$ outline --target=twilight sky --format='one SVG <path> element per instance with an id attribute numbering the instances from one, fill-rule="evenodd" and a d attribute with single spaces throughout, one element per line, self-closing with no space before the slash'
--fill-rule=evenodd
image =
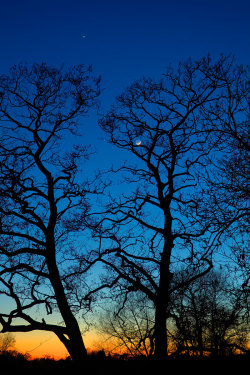
<path id="1" fill-rule="evenodd" d="M 94 74 L 101 75 L 103 92 L 100 98 L 103 110 L 107 109 L 117 95 L 128 85 L 142 76 L 159 77 L 167 66 L 190 57 L 198 59 L 209 53 L 215 57 L 222 53 L 235 55 L 239 63 L 248 64 L 250 55 L 250 24 L 249 20 L 250 4 L 249 0 L 88 0 L 10 0 L 1 2 L 0 23 L 0 73 L 7 73 L 9 67 L 18 63 L 46 62 L 59 68 L 63 63 L 65 67 L 81 63 L 92 64 Z M 108 158 L 110 149 L 104 144 L 102 135 L 97 128 L 95 115 L 86 122 L 86 131 L 87 141 L 95 143 L 98 149 L 103 148 Z"/>
<path id="2" fill-rule="evenodd" d="M 79 63 L 92 64 L 95 73 L 102 76 L 104 92 L 101 98 L 104 105 L 109 105 L 115 95 L 119 93 L 127 85 L 143 75 L 150 76 L 159 76 L 167 65 L 172 64 L 189 57 L 196 59 L 210 52 L 214 57 L 221 53 L 227 54 L 231 53 L 235 55 L 239 63 L 248 63 L 250 55 L 249 43 L 250 31 L 249 15 L 250 11 L 250 2 L 246 0 L 105 0 L 21 0 L 10 0 L 1 2 L 0 22 L 0 73 L 4 73 L 14 64 L 21 62 L 30 64 L 34 62 L 45 62 L 59 67 L 63 62 L 67 67 Z"/>
<path id="3" fill-rule="evenodd" d="M 216 58 L 221 53 L 235 55 L 238 63 L 248 64 L 250 55 L 250 24 L 249 20 L 250 8 L 250 0 L 99 0 L 12 0 L 2 1 L 0 9 L 0 74 L 6 73 L 13 64 L 43 62 L 59 67 L 63 64 L 67 67 L 81 63 L 92 64 L 94 74 L 101 75 L 103 92 L 100 98 L 102 109 L 106 110 L 123 88 L 142 76 L 159 77 L 167 66 L 190 57 L 198 59 L 209 53 Z M 86 122 L 86 140 L 96 146 L 103 161 L 104 152 L 108 163 L 112 158 L 112 154 L 96 124 L 96 116 L 92 115 Z M 36 342 L 24 341 L 21 349 L 36 347 Z M 46 342 L 47 338 L 37 338 L 38 347 L 42 341 Z M 46 344 L 41 346 L 46 352 Z M 35 350 L 33 355 L 40 355 Z"/>

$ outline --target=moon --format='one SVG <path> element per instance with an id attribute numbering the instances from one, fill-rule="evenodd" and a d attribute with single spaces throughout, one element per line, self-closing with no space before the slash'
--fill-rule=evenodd
<path id="1" fill-rule="evenodd" d="M 136 146 L 140 146 L 142 144 L 141 140 L 137 140 L 136 142 Z"/>

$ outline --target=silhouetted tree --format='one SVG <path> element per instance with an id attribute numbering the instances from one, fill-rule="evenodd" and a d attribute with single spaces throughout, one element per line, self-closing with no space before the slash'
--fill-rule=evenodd
<path id="1" fill-rule="evenodd" d="M 77 217 L 81 217 L 81 225 L 84 225 L 84 215 L 88 212 L 89 206 L 86 195 L 91 189 L 88 182 L 80 182 L 77 178 L 78 162 L 87 158 L 89 154 L 88 148 L 84 146 L 73 146 L 70 135 L 75 133 L 79 127 L 80 120 L 95 103 L 99 93 L 99 80 L 91 77 L 91 69 L 80 65 L 66 71 L 50 67 L 45 64 L 35 64 L 31 67 L 18 65 L 13 67 L 8 75 L 0 77 L 0 233 L 0 293 L 13 301 L 9 305 L 10 311 L 0 310 L 0 322 L 3 332 L 27 332 L 35 330 L 42 330 L 54 332 L 65 346 L 73 360 L 78 361 L 87 356 L 81 333 L 75 314 L 80 309 L 84 309 L 84 300 L 80 298 L 80 291 L 83 286 L 83 281 L 71 279 L 73 257 L 67 235 L 79 228 Z M 62 324 L 46 321 L 55 309 L 60 312 Z M 39 306 L 43 319 L 37 317 L 34 313 Z"/>
<path id="2" fill-rule="evenodd" d="M 225 86 L 225 95 L 217 104 L 216 111 L 211 107 L 206 107 L 206 116 L 214 120 L 210 124 L 210 129 L 213 133 L 214 138 L 217 140 L 216 149 L 220 150 L 221 147 L 227 151 L 218 155 L 217 167 L 214 172 L 207 176 L 210 188 L 210 201 L 207 202 L 207 208 L 213 200 L 218 202 L 216 209 L 213 213 L 216 217 L 217 221 L 223 223 L 228 222 L 229 224 L 225 231 L 221 241 L 226 240 L 230 237 L 231 241 L 231 254 L 226 250 L 224 253 L 225 262 L 231 266 L 231 272 L 237 269 L 238 276 L 242 281 L 242 287 L 245 291 L 246 295 L 249 294 L 250 257 L 249 246 L 249 176 L 250 178 L 249 159 L 250 144 L 249 139 L 249 98 L 250 90 L 248 74 L 250 68 L 239 66 L 236 70 L 232 65 L 230 70 L 223 73 L 221 78 L 222 82 Z M 227 262 L 230 256 L 232 262 Z M 230 224 L 234 222 L 233 226 Z"/>
<path id="3" fill-rule="evenodd" d="M 110 353 L 115 352 L 125 353 L 130 357 L 147 356 L 151 356 L 153 351 L 153 330 L 154 326 L 153 311 L 153 306 L 149 305 L 149 301 L 144 296 L 137 292 L 130 295 L 128 300 L 124 306 L 123 298 L 114 301 L 106 306 L 105 311 L 101 313 L 99 319 L 97 327 L 97 331 L 102 334 L 104 338 L 103 340 L 108 346 L 108 350 Z"/>
<path id="4" fill-rule="evenodd" d="M 155 357 L 164 358 L 167 352 L 167 338 L 166 321 L 170 314 L 170 302 L 172 293 L 190 284 L 210 271 L 213 266 L 213 254 L 226 230 L 235 226 L 248 212 L 244 209 L 238 210 L 237 205 L 231 205 L 230 211 L 225 209 L 226 202 L 212 194 L 211 181 L 219 166 L 219 159 L 227 156 L 227 144 L 223 140 L 226 136 L 224 126 L 229 116 L 236 112 L 238 108 L 230 107 L 230 92 L 227 88 L 245 81 L 245 73 L 241 68 L 233 66 L 231 58 L 221 56 L 214 64 L 208 56 L 197 62 L 188 61 L 180 64 L 176 70 L 169 68 L 159 81 L 143 78 L 130 86 L 118 98 L 111 110 L 100 120 L 100 124 L 112 144 L 128 152 L 129 161 L 115 171 L 123 174 L 126 185 L 125 192 L 120 185 L 120 196 L 116 199 L 115 190 L 110 192 L 110 201 L 104 216 L 95 229 L 101 245 L 98 255 L 119 285 L 112 293 L 123 294 L 125 301 L 131 292 L 140 291 L 154 304 L 155 312 L 154 325 Z M 220 129 L 223 136 L 219 137 L 215 136 L 215 129 Z M 245 100 L 245 95 L 239 95 L 239 101 Z M 246 116 L 243 105 L 241 117 Z M 238 84 L 239 91 L 245 86 Z M 184 274 L 180 283 L 180 273 Z"/>
<path id="5" fill-rule="evenodd" d="M 246 353 L 248 349 L 248 343 L 249 329 L 245 315 L 245 311 L 247 307 L 242 291 L 238 286 L 232 285 L 232 279 L 225 274 L 212 272 L 189 286 L 186 290 L 180 291 L 173 297 L 173 317 L 175 322 L 176 328 L 172 338 L 177 348 L 177 353 L 197 354 L 203 356 L 208 354 L 212 356 L 223 356 L 228 355 L 238 350 Z"/>
<path id="6" fill-rule="evenodd" d="M 14 335 L 10 333 L 5 333 L 0 335 L 0 353 L 8 351 L 11 347 L 13 350 L 16 341 Z"/>

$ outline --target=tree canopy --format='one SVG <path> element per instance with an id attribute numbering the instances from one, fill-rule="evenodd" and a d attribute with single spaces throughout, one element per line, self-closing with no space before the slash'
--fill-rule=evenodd
<path id="1" fill-rule="evenodd" d="M 200 354 L 204 351 L 203 341 L 197 336 L 190 340 L 195 330 L 185 331 L 182 323 L 190 319 L 197 325 L 199 320 L 190 317 L 185 304 L 193 298 L 192 309 L 198 309 L 204 295 L 196 290 L 199 284 L 212 299 L 213 281 L 207 293 L 204 286 L 213 268 L 226 267 L 238 280 L 237 291 L 242 307 L 231 314 L 245 312 L 249 295 L 249 252 L 246 245 L 249 216 L 248 162 L 249 142 L 247 127 L 249 116 L 249 84 L 247 67 L 237 66 L 232 57 L 220 56 L 215 62 L 208 56 L 196 61 L 188 60 L 166 70 L 158 80 L 144 77 L 134 82 L 120 94 L 108 112 L 99 118 L 99 124 L 115 155 L 119 155 L 119 149 L 128 154 L 123 164 L 104 173 L 90 181 L 90 171 L 81 165 L 90 155 L 90 149 L 79 135 L 85 117 L 96 104 L 100 93 L 100 79 L 92 76 L 91 69 L 81 65 L 66 70 L 35 63 L 32 67 L 18 65 L 13 67 L 8 75 L 0 77 L 0 293 L 12 301 L 14 307 L 7 312 L 0 310 L 0 323 L 4 332 L 43 330 L 54 332 L 65 346 L 73 360 L 80 361 L 87 356 L 77 315 L 91 311 L 94 296 L 99 301 L 118 302 L 116 314 L 108 319 L 117 338 L 123 340 L 129 350 L 164 359 L 167 355 L 171 339 L 179 340 L 179 348 L 194 341 Z M 87 275 L 98 264 L 103 272 L 95 276 L 96 284 Z M 60 315 L 62 323 L 57 325 L 50 317 L 56 310 Z M 177 329 L 174 334 L 167 325 L 174 321 Z M 38 318 L 33 313 L 38 306 L 43 314 Z M 227 324 L 227 310 L 219 306 Z M 209 320 L 206 324 L 217 324 L 218 320 Z M 111 182 L 105 181 L 108 175 Z"/>

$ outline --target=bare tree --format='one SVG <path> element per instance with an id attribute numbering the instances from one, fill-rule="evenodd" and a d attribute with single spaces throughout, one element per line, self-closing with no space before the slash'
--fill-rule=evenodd
<path id="1" fill-rule="evenodd" d="M 83 161 L 90 155 L 86 146 L 72 146 L 71 134 L 75 135 L 81 119 L 95 103 L 99 93 L 99 79 L 92 78 L 90 69 L 80 65 L 65 71 L 50 67 L 45 64 L 35 64 L 31 67 L 18 65 L 12 68 L 9 75 L 0 77 L 0 219 L 0 293 L 11 300 L 10 311 L 0 310 L 0 322 L 3 332 L 27 332 L 35 330 L 43 330 L 55 333 L 65 346 L 73 360 L 78 361 L 86 357 L 86 351 L 75 312 L 88 307 L 80 296 L 80 289 L 84 287 L 84 279 L 78 280 L 77 289 L 71 276 L 74 261 L 69 234 L 77 230 L 79 226 L 77 218 L 81 217 L 81 222 L 84 227 L 84 217 L 89 209 L 87 194 L 91 189 L 88 182 L 79 182 L 77 175 L 79 161 Z M 59 311 L 61 323 L 56 324 L 55 320 L 49 321 L 49 314 Z M 36 308 L 40 308 L 43 318 L 37 318 Z M 78 264 L 78 269 L 85 264 Z"/>
<path id="2" fill-rule="evenodd" d="M 153 311 L 153 307 L 145 297 L 145 296 L 137 292 L 132 294 L 124 307 L 123 302 L 124 304 L 123 297 L 110 303 L 104 308 L 105 312 L 100 315 L 97 326 L 97 331 L 104 337 L 103 341 L 108 346 L 110 354 L 119 352 L 126 355 L 135 357 L 142 356 L 151 356 L 153 349 L 153 330 L 154 326 Z"/>
<path id="3" fill-rule="evenodd" d="M 237 285 L 233 285 L 233 280 L 224 273 L 212 272 L 191 285 L 185 290 L 177 292 L 173 299 L 173 316 L 176 328 L 172 335 L 177 350 L 175 354 L 184 352 L 203 356 L 208 354 L 212 356 L 223 356 L 228 355 L 236 351 L 247 352 L 247 348 L 249 332 L 245 311 L 247 307 L 241 288 Z"/>
<path id="4" fill-rule="evenodd" d="M 247 211 L 232 204 L 230 211 L 221 208 L 219 199 L 211 191 L 211 174 L 215 175 L 221 157 L 226 156 L 227 146 L 223 140 L 226 136 L 223 126 L 229 117 L 238 110 L 229 105 L 229 88 L 238 80 L 245 81 L 245 76 L 240 68 L 232 66 L 232 59 L 221 56 L 214 64 L 209 57 L 196 62 L 181 63 L 175 71 L 170 67 L 159 81 L 144 78 L 134 83 L 120 95 L 111 110 L 100 120 L 100 124 L 112 144 L 128 152 L 128 161 L 114 172 L 123 174 L 120 187 L 120 195 L 118 200 L 111 189 L 111 198 L 104 217 L 96 227 L 96 237 L 100 237 L 101 250 L 98 255 L 119 283 L 124 282 L 123 289 L 125 301 L 132 291 L 141 291 L 154 304 L 155 312 L 154 327 L 155 357 L 164 358 L 167 352 L 167 338 L 166 321 L 170 314 L 170 300 L 173 292 L 190 284 L 210 271 L 213 266 L 213 255 L 226 228 L 233 228 L 239 220 L 247 215 Z M 221 129 L 222 137 L 215 137 L 215 128 Z M 126 183 L 122 192 L 122 181 Z M 121 294 L 120 285 L 116 293 Z M 239 100 L 246 100 L 242 94 Z M 240 116 L 246 116 L 243 110 Z M 111 246 L 107 240 L 113 241 Z M 180 282 L 180 272 L 183 276 Z"/>
<path id="5" fill-rule="evenodd" d="M 231 253 L 224 251 L 223 254 L 227 264 L 231 266 L 231 272 L 237 268 L 238 276 L 242 281 L 242 286 L 249 295 L 249 271 L 250 263 L 249 242 L 249 179 L 250 175 L 249 162 L 249 153 L 250 149 L 249 134 L 249 95 L 250 91 L 249 80 L 249 68 L 240 66 L 234 67 L 232 58 L 230 71 L 223 72 L 221 79 L 225 86 L 225 94 L 222 100 L 217 103 L 217 112 L 211 107 L 206 108 L 206 116 L 215 120 L 210 126 L 217 141 L 216 150 L 222 148 L 227 150 L 218 157 L 216 170 L 207 177 L 209 181 L 211 199 L 207 203 L 208 208 L 211 201 L 217 200 L 216 219 L 221 222 L 229 222 L 228 228 L 224 233 L 224 239 L 231 238 Z M 235 220 L 235 226 L 229 225 Z M 228 262 L 229 257 L 232 262 Z M 220 126 L 217 125 L 219 121 Z"/>
<path id="6" fill-rule="evenodd" d="M 15 348 L 14 347 L 16 340 L 12 333 L 6 333 L 0 336 L 0 353 L 3 353 L 7 351 L 11 348 Z"/>

